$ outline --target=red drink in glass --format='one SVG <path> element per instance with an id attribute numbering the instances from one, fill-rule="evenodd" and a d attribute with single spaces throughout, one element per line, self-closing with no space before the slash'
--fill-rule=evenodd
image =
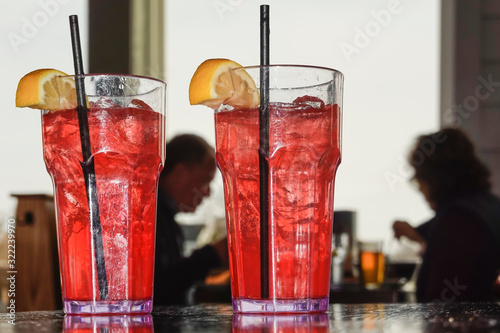
<path id="1" fill-rule="evenodd" d="M 53 179 L 57 221 L 62 288 L 65 311 L 69 313 L 150 313 L 152 306 L 157 184 L 164 161 L 164 116 L 137 99 L 129 99 L 126 107 L 102 98 L 96 102 L 90 101 L 90 107 L 87 113 L 99 208 L 108 294 L 108 299 L 102 299 L 100 293 L 86 190 L 81 163 L 82 153 L 77 110 L 42 111 L 42 126 L 44 157 L 47 169 Z"/>
<path id="2" fill-rule="evenodd" d="M 304 104 L 290 106 L 270 105 L 270 197 L 273 197 L 270 221 L 270 260 L 272 268 L 270 276 L 270 297 L 281 300 L 306 299 L 320 299 L 329 296 L 329 287 L 331 252 L 334 177 L 336 168 L 340 161 L 340 143 L 337 131 L 339 123 L 339 109 L 337 105 L 327 105 L 317 109 Z M 217 113 L 215 117 L 217 132 L 217 160 L 224 177 L 226 210 L 229 214 L 228 227 L 233 299 L 260 299 L 260 259 L 259 198 L 258 109 L 244 109 Z"/>
<path id="3" fill-rule="evenodd" d="M 343 76 L 340 72 L 326 68 L 288 65 L 280 66 L 270 66 L 238 68 L 232 71 L 246 71 L 254 81 L 257 88 L 261 86 L 261 75 L 269 77 L 268 141 L 269 149 L 264 154 L 269 171 L 262 181 L 259 151 L 267 150 L 261 141 L 260 110 L 256 108 L 223 105 L 215 112 L 216 142 L 216 158 L 224 180 L 225 198 L 233 307 L 236 312 L 250 313 L 269 312 L 319 312 L 328 310 L 331 259 L 334 181 L 336 171 L 341 159 L 341 117 Z M 267 194 L 268 216 L 261 217 L 261 186 L 265 186 L 265 178 L 268 182 Z M 266 235 L 269 242 L 261 244 L 261 235 Z"/>

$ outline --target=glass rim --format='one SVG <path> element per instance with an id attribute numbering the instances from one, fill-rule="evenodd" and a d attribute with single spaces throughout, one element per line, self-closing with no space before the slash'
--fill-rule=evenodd
<path id="1" fill-rule="evenodd" d="M 340 71 L 332 68 L 321 66 L 311 65 L 307 65 L 285 64 L 271 64 L 269 65 L 255 65 L 245 66 L 234 68 L 231 69 L 231 71 L 252 69 L 263 68 L 298 68 L 311 69 L 328 71 L 333 72 L 339 74 L 343 76 L 344 74 Z"/>
<path id="2" fill-rule="evenodd" d="M 358 249 L 360 254 L 364 252 L 369 252 L 384 253 L 386 252 L 385 243 L 384 241 L 360 241 L 358 244 Z"/>
<path id="3" fill-rule="evenodd" d="M 166 86 L 167 84 L 166 82 L 160 79 L 152 77 L 141 75 L 130 74 L 110 73 L 86 73 L 84 74 L 75 74 L 61 75 L 57 77 L 61 78 L 65 78 L 72 77 L 70 78 L 85 77 L 83 78 L 92 77 L 118 77 L 131 78 L 142 79 L 146 80 L 155 81 L 161 84 Z"/>

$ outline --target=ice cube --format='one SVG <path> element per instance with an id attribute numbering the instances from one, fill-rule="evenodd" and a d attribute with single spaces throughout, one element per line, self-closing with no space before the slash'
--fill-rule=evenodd
<path id="1" fill-rule="evenodd" d="M 117 108 L 120 107 L 120 106 L 113 102 L 112 99 L 111 99 L 107 97 L 101 97 L 96 101 L 92 101 L 90 102 L 90 106 L 94 108 L 105 109 Z"/>
<path id="2" fill-rule="evenodd" d="M 135 108 L 145 110 L 153 111 L 153 109 L 145 102 L 141 100 L 137 99 L 133 99 L 129 104 L 128 107 L 133 108 Z"/>
<path id="3" fill-rule="evenodd" d="M 309 106 L 314 108 L 317 109 L 323 108 L 325 104 L 324 103 L 320 98 L 306 95 L 306 96 L 299 97 L 294 100 L 293 104 L 300 104 Z"/>

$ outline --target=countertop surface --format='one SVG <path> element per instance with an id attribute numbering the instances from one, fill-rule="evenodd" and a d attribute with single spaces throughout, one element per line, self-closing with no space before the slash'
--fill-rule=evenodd
<path id="1" fill-rule="evenodd" d="M 331 304 L 327 313 L 283 315 L 243 315 L 234 313 L 230 305 L 211 304 L 180 307 L 156 307 L 151 315 L 135 316 L 115 316 L 111 317 L 101 316 L 90 317 L 80 316 L 65 316 L 62 311 L 50 311 L 6 313 L 0 315 L 0 333 L 15 332 L 298 332 L 500 332 L 500 303 L 432 303 L 428 304 L 408 303 Z"/>

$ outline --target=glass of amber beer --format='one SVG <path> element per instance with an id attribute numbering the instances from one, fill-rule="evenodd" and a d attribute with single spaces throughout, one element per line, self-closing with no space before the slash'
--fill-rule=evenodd
<path id="1" fill-rule="evenodd" d="M 361 280 L 366 289 L 376 289 L 380 287 L 384 281 L 385 265 L 385 257 L 383 251 L 383 241 L 363 241 L 359 243 L 360 266 Z"/>

